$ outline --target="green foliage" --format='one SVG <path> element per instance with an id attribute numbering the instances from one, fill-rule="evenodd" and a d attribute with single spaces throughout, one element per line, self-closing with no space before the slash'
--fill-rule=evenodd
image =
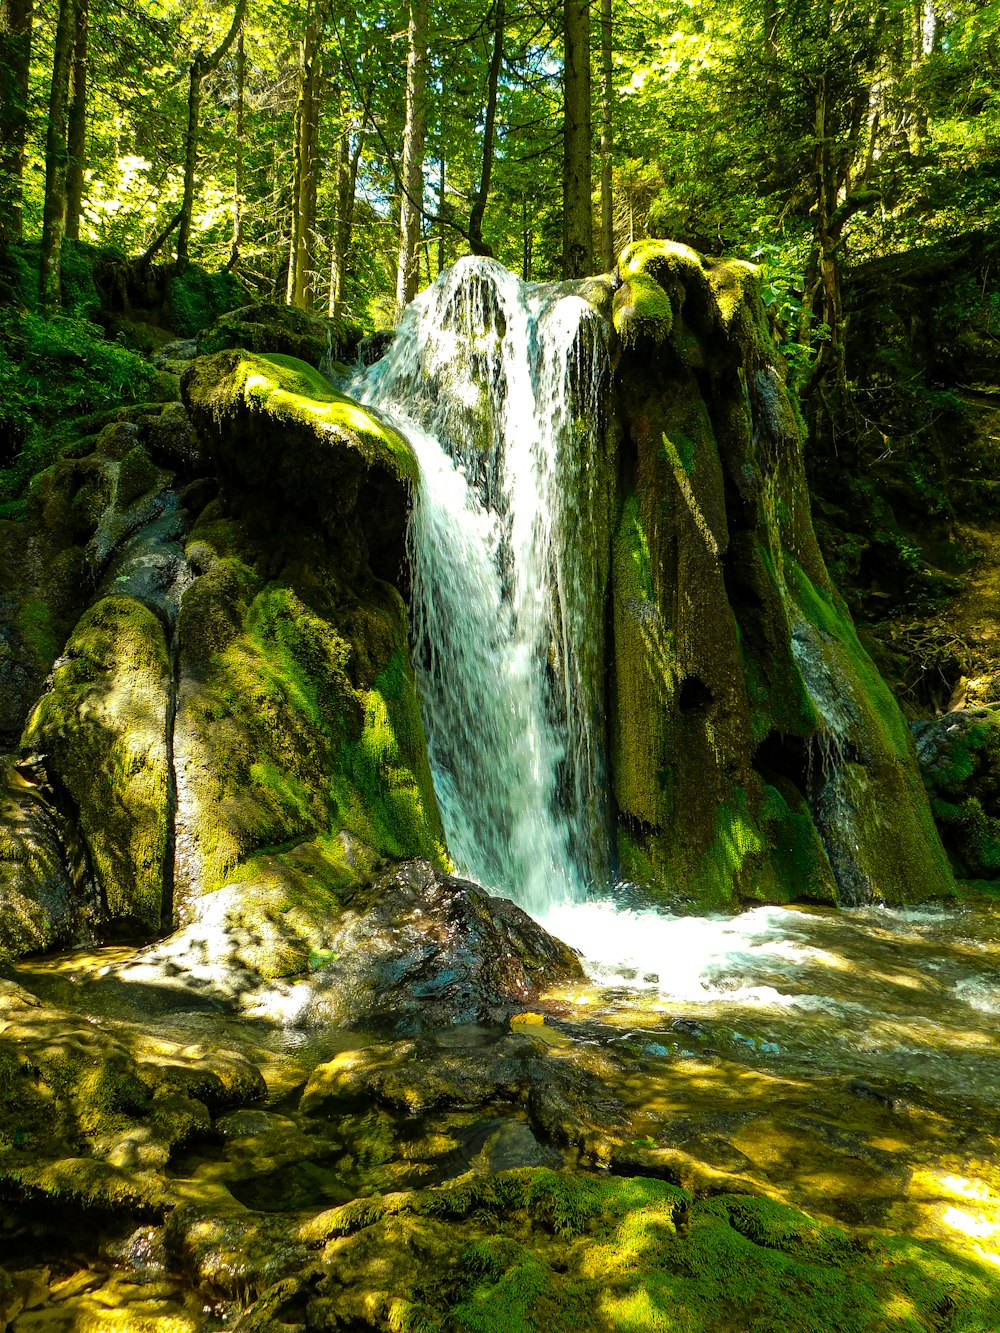
<path id="1" fill-rule="evenodd" d="M 216 318 L 244 304 L 246 299 L 246 289 L 237 277 L 229 272 L 210 272 L 198 266 L 191 266 L 183 274 L 172 277 L 168 285 L 167 314 L 170 326 L 183 337 L 191 337 L 211 325 Z"/>
<path id="2" fill-rule="evenodd" d="M 0 465 L 0 500 L 16 499 L 32 476 L 50 463 L 77 431 L 76 420 L 84 415 L 145 400 L 154 394 L 157 373 L 148 361 L 114 341 L 107 341 L 101 327 L 74 316 L 45 317 L 30 312 L 10 310 L 0 315 Z"/>

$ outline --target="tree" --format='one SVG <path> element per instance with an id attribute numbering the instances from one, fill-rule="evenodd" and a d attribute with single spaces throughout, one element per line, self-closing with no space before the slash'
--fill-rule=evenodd
<path id="1" fill-rule="evenodd" d="M 0 82 L 5 92 L 0 99 L 0 247 L 20 241 L 22 234 L 22 189 L 26 135 L 28 128 L 28 96 L 31 53 L 32 18 L 33 11 L 32 0 L 0 0 Z"/>
<path id="2" fill-rule="evenodd" d="M 68 163 L 67 168 L 65 222 L 65 236 L 74 240 L 78 240 L 84 190 L 86 157 L 89 8 L 89 0 L 77 0 L 77 4 L 70 83 L 67 136 Z"/>
<path id="3" fill-rule="evenodd" d="M 309 13 L 300 47 L 298 93 L 295 121 L 294 169 L 290 229 L 290 243 L 286 298 L 288 304 L 307 308 L 312 306 L 315 293 L 317 177 L 320 124 L 322 112 L 322 58 L 319 39 L 319 19 L 315 13 Z"/>
<path id="4" fill-rule="evenodd" d="M 229 30 L 214 50 L 209 53 L 198 51 L 191 60 L 189 70 L 183 197 L 180 211 L 168 232 L 176 225 L 178 229 L 176 260 L 177 271 L 181 272 L 188 266 L 190 238 L 197 175 L 202 84 L 205 76 L 216 69 L 232 45 L 242 22 L 246 0 L 236 0 L 232 21 Z"/>
<path id="5" fill-rule="evenodd" d="M 473 254 L 492 256 L 492 249 L 483 242 L 482 226 L 490 188 L 494 154 L 494 145 L 499 79 L 503 55 L 505 16 L 505 0 L 496 0 L 493 12 L 494 40 L 488 74 L 480 182 L 474 200 L 469 222 L 469 243 Z"/>
<path id="6" fill-rule="evenodd" d="M 407 52 L 406 118 L 403 145 L 400 191 L 400 221 L 396 289 L 396 310 L 398 319 L 407 303 L 416 295 L 419 284 L 419 245 L 423 204 L 423 174 L 427 108 L 428 16 L 427 0 L 410 0 Z"/>
<path id="7" fill-rule="evenodd" d="M 45 188 L 39 282 L 39 299 L 43 310 L 50 313 L 57 311 L 61 304 L 61 253 L 65 221 L 67 173 L 69 162 L 67 123 L 73 44 L 76 25 L 77 0 L 59 0 L 59 5 L 54 47 L 45 148 Z"/>
<path id="8" fill-rule="evenodd" d="M 564 0 L 563 21 L 564 47 L 563 266 L 563 277 L 568 278 L 586 277 L 592 270 L 593 252 L 591 187 L 591 82 L 589 0 Z"/>

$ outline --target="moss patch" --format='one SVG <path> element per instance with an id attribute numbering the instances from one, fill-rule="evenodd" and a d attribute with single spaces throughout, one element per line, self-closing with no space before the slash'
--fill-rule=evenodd
<path id="1" fill-rule="evenodd" d="M 380 1311 L 379 1326 L 406 1330 L 456 1328 L 478 1333 L 539 1333 L 543 1330 L 629 1330 L 634 1333 L 717 1333 L 722 1328 L 777 1333 L 796 1327 L 818 1333 L 923 1333 L 943 1308 L 953 1312 L 946 1327 L 986 1333 L 1000 1317 L 1000 1284 L 989 1266 L 960 1257 L 942 1246 L 895 1237 L 855 1236 L 770 1200 L 732 1194 L 697 1202 L 672 1184 L 641 1178 L 611 1180 L 536 1170 L 507 1172 L 422 1192 L 358 1201 L 312 1220 L 302 1234 L 312 1242 L 328 1236 L 322 1266 L 331 1276 L 321 1283 L 317 1312 L 329 1303 L 330 1316 L 352 1309 L 352 1286 L 367 1271 L 369 1309 Z"/>
<path id="2" fill-rule="evenodd" d="M 132 598 L 109 596 L 83 615 L 67 646 L 64 663 L 57 668 L 52 689 L 36 706 L 22 737 L 23 750 L 45 756 L 46 767 L 68 793 L 78 809 L 80 826 L 111 918 L 153 930 L 160 926 L 167 833 L 167 749 L 166 736 L 170 667 L 162 626 L 152 612 Z"/>

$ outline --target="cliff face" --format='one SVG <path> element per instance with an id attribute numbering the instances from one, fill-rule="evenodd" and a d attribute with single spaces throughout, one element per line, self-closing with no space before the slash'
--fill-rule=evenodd
<path id="1" fill-rule="evenodd" d="M 952 878 L 924 796 L 906 724 L 861 644 L 819 554 L 810 516 L 798 426 L 770 342 L 751 266 L 703 260 L 689 249 L 661 242 L 641 242 L 622 255 L 613 314 L 622 345 L 615 381 L 621 442 L 611 596 L 611 752 L 622 875 L 707 906 L 731 906 L 741 899 L 903 903 L 952 892 Z"/>

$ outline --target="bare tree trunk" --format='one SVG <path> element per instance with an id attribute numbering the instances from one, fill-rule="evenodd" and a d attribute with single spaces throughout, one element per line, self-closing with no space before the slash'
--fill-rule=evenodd
<path id="1" fill-rule="evenodd" d="M 245 55 L 244 26 L 241 22 L 236 49 L 236 72 L 237 94 L 236 119 L 236 149 L 234 173 L 233 232 L 229 259 L 226 266 L 226 272 L 235 271 L 239 264 L 244 232 L 244 159 L 245 137 Z"/>
<path id="2" fill-rule="evenodd" d="M 321 60 L 315 22 L 310 22 L 301 46 L 299 95 L 296 113 L 296 140 L 288 282 L 286 296 L 288 304 L 309 309 L 312 305 L 315 285 L 315 230 L 316 212 Z"/>
<path id="3" fill-rule="evenodd" d="M 77 9 L 68 116 L 68 153 L 69 157 L 67 174 L 65 236 L 78 241 L 85 180 L 87 108 L 89 0 L 77 0 Z"/>
<path id="4" fill-rule="evenodd" d="M 397 270 L 396 311 L 398 319 L 406 305 L 416 294 L 419 284 L 419 245 L 423 198 L 423 164 L 426 128 L 428 0 L 410 0 L 407 59 L 406 119 L 404 136 L 400 207 L 400 240 Z"/>
<path id="5" fill-rule="evenodd" d="M 202 74 L 200 58 L 196 56 L 189 68 L 189 85 L 187 107 L 188 118 L 185 140 L 185 158 L 183 192 L 176 252 L 176 266 L 179 273 L 186 269 L 189 258 L 189 246 L 196 181 Z"/>
<path id="6" fill-rule="evenodd" d="M 590 25 L 588 0 L 564 0 L 564 148 L 563 173 L 563 278 L 576 278 L 588 275 L 592 269 L 593 253 L 591 183 Z"/>
<path id="7" fill-rule="evenodd" d="M 33 7 L 32 0 L 0 0 L 0 86 L 4 91 L 0 101 L 0 246 L 19 242 L 22 238 L 22 191 L 26 134 L 28 126 L 28 99 Z"/>
<path id="8" fill-rule="evenodd" d="M 356 187 L 362 141 L 360 132 L 354 133 L 352 142 L 351 126 L 347 126 L 341 136 L 338 151 L 337 215 L 334 222 L 332 246 L 329 310 L 330 317 L 339 317 L 342 313 L 345 299 L 349 252 L 352 240 Z"/>
<path id="9" fill-rule="evenodd" d="M 57 311 L 61 304 L 61 254 L 65 214 L 67 170 L 68 166 L 67 117 L 74 33 L 76 21 L 76 0 L 60 0 L 54 44 L 53 68 L 49 101 L 49 115 L 45 147 L 45 187 L 39 285 L 39 298 L 42 309 L 49 313 Z"/>
<path id="10" fill-rule="evenodd" d="M 846 377 L 844 333 L 838 253 L 841 229 L 833 224 L 837 200 L 837 184 L 829 134 L 829 114 L 827 80 L 824 74 L 816 82 L 814 89 L 815 111 L 815 179 L 816 199 L 814 233 L 814 260 L 812 268 L 822 301 L 822 322 L 826 331 L 826 339 L 821 345 L 806 391 L 810 393 L 821 380 L 831 375 L 839 392 L 846 392 Z"/>
<path id="11" fill-rule="evenodd" d="M 490 186 L 494 153 L 494 142 L 499 78 L 503 55 L 505 12 L 505 0 L 496 0 L 493 49 L 488 74 L 484 127 L 483 150 L 480 184 L 474 200 L 469 223 L 469 243 L 473 254 L 492 257 L 492 248 L 483 242 L 482 227 Z"/>
<path id="12" fill-rule="evenodd" d="M 236 0 L 232 23 L 224 39 L 211 54 L 198 53 L 192 60 L 189 69 L 188 117 L 185 141 L 185 162 L 183 195 L 179 218 L 179 226 L 176 257 L 176 268 L 179 273 L 185 270 L 189 261 L 189 247 L 195 193 L 198 156 L 200 111 L 203 77 L 216 69 L 230 48 L 242 23 L 246 0 Z"/>
<path id="13" fill-rule="evenodd" d="M 609 273 L 616 263 L 613 215 L 613 110 L 614 88 L 613 51 L 612 0 L 601 0 L 602 103 L 601 108 L 601 250 L 603 269 Z"/>

